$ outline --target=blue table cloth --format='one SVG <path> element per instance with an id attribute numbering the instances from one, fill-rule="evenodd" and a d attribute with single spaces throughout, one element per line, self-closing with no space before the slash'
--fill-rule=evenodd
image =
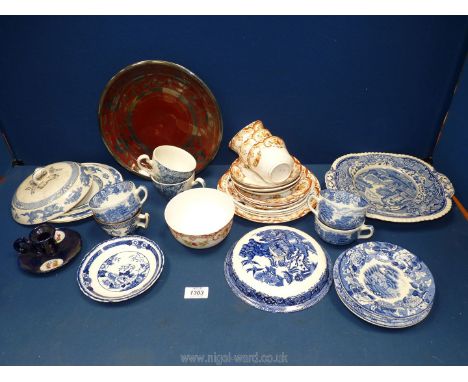
<path id="1" fill-rule="evenodd" d="M 290 314 L 274 314 L 258 310 L 244 303 L 232 293 L 224 279 L 223 262 L 228 249 L 244 234 L 262 225 L 235 216 L 233 228 L 226 240 L 214 248 L 203 250 L 189 249 L 178 243 L 169 232 L 163 217 L 165 202 L 156 192 L 150 182 L 137 178 L 122 169 L 123 177 L 148 186 L 150 193 L 144 209 L 151 214 L 150 227 L 137 233 L 158 242 L 165 255 L 166 263 L 161 277 L 148 292 L 130 301 L 112 305 L 94 302 L 81 294 L 76 281 L 76 272 L 81 260 L 92 247 L 110 237 L 91 219 L 63 225 L 80 232 L 84 246 L 76 259 L 61 270 L 42 276 L 31 275 L 19 269 L 12 243 L 16 238 L 27 235 L 32 228 L 15 223 L 10 214 L 11 198 L 20 182 L 34 170 L 33 166 L 11 168 L 0 187 L 2 224 L 1 229 L 2 262 L 0 268 L 0 365 L 207 365 L 222 364 L 391 365 L 468 365 L 468 223 L 456 207 L 441 219 L 413 224 L 399 224 L 367 219 L 375 228 L 374 240 L 391 242 L 400 245 L 421 257 L 433 273 L 436 284 L 436 296 L 432 312 L 423 322 L 411 328 L 396 330 L 375 327 L 354 316 L 340 301 L 333 287 L 324 299 L 310 309 Z M 340 253 L 351 246 L 339 247 L 326 244 L 318 238 L 313 228 L 313 219 L 311 213 L 301 219 L 285 224 L 307 232 L 319 241 L 334 261 Z M 184 299 L 185 286 L 209 286 L 209 299 Z M 210 166 L 201 175 L 207 182 L 207 187 L 214 187 L 227 166 Z M 324 187 L 323 176 L 329 165 L 309 165 Z"/>

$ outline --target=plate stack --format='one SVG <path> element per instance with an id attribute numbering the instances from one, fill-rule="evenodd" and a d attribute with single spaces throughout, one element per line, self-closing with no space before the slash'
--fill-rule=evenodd
<path id="1" fill-rule="evenodd" d="M 316 177 L 304 166 L 296 158 L 292 157 L 292 164 L 290 172 L 286 179 L 275 183 L 267 181 L 242 160 L 242 154 L 232 164 L 229 170 L 218 180 L 218 189 L 230 195 L 234 201 L 236 215 L 251 221 L 263 223 L 280 223 L 295 220 L 305 215 L 310 211 L 306 201 L 310 195 L 320 195 L 320 184 Z M 233 142 L 243 132 L 249 129 L 254 129 L 262 122 L 256 121 L 239 132 L 230 143 L 230 147 L 233 148 Z M 261 126 L 259 130 L 267 132 L 273 138 L 269 132 Z M 249 137 L 247 142 L 254 140 Z"/>
<path id="2" fill-rule="evenodd" d="M 427 316 L 432 308 L 435 294 L 435 285 L 433 277 L 427 266 L 416 256 L 402 247 L 386 242 L 366 242 L 349 249 L 340 255 L 334 264 L 333 275 L 336 291 L 343 304 L 353 313 L 365 321 L 378 326 L 389 328 L 403 328 L 417 324 Z"/>

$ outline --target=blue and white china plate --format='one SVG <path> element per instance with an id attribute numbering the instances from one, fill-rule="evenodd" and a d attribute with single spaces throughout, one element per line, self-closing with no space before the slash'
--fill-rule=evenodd
<path id="1" fill-rule="evenodd" d="M 80 220 L 92 216 L 92 212 L 88 205 L 89 201 L 94 195 L 96 193 L 106 186 L 120 182 L 124 179 L 123 178 L 119 171 L 112 167 L 104 164 L 94 163 L 82 163 L 81 166 L 87 174 L 89 174 L 93 180 L 89 191 L 77 205 L 69 211 L 50 221 L 53 223 L 66 223 Z"/>
<path id="2" fill-rule="evenodd" d="M 384 242 L 367 242 L 355 246 L 342 253 L 336 261 L 333 270 L 333 276 L 338 296 L 349 310 L 362 319 L 375 325 L 390 328 L 401 328 L 415 325 L 424 319 L 429 313 L 433 304 L 435 293 L 435 285 L 433 277 L 427 266 L 416 256 L 400 246 Z"/>
<path id="3" fill-rule="evenodd" d="M 396 222 L 416 222 L 435 219 L 439 218 L 450 211 L 452 204 L 451 198 L 454 194 L 454 189 L 448 178 L 420 159 L 408 155 L 372 152 L 366 153 L 349 154 L 336 159 L 325 176 L 326 187 L 335 190 L 343 190 L 360 195 L 369 202 L 367 217 Z"/>
<path id="4" fill-rule="evenodd" d="M 156 243 L 144 237 L 135 235 L 116 238 L 100 243 L 90 251 L 80 264 L 77 275 L 77 281 L 82 292 L 91 299 L 101 302 L 121 302 L 132 298 L 144 292 L 152 286 L 159 277 L 163 269 L 164 263 L 164 254 Z"/>
<path id="5" fill-rule="evenodd" d="M 91 188 L 91 178 L 78 163 L 66 161 L 51 164 L 44 167 L 38 168 L 19 185 L 12 199 L 11 210 L 14 220 L 21 224 L 34 225 L 53 220 L 67 212 L 77 205 L 85 196 Z"/>
<path id="6" fill-rule="evenodd" d="M 235 294 L 245 302 L 259 309 L 271 312 L 292 312 L 302 310 L 312 306 L 321 300 L 328 291 L 332 281 L 330 260 L 327 254 L 315 240 L 302 231 L 286 226 L 266 226 L 261 228 L 253 230 L 242 237 L 227 254 L 224 267 L 226 281 Z"/>

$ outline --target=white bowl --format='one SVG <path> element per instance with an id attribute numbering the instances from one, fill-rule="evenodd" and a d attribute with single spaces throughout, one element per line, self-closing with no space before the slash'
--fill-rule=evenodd
<path id="1" fill-rule="evenodd" d="M 175 196 L 167 205 L 165 211 L 165 219 L 174 237 L 181 243 L 186 246 L 199 249 L 211 247 L 221 242 L 229 233 L 232 225 L 235 208 L 232 198 L 223 192 L 210 188 L 200 188 L 187 190 Z"/>

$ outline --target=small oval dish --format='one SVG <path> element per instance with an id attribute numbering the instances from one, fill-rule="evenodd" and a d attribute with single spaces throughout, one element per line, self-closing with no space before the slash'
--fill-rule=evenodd
<path id="1" fill-rule="evenodd" d="M 185 191 L 177 195 L 167 204 L 164 215 L 167 224 L 176 240 L 188 247 L 199 249 L 208 248 L 218 244 L 227 236 L 230 231 L 232 226 L 235 207 L 232 198 L 220 191 L 210 188 L 200 188 Z"/>

